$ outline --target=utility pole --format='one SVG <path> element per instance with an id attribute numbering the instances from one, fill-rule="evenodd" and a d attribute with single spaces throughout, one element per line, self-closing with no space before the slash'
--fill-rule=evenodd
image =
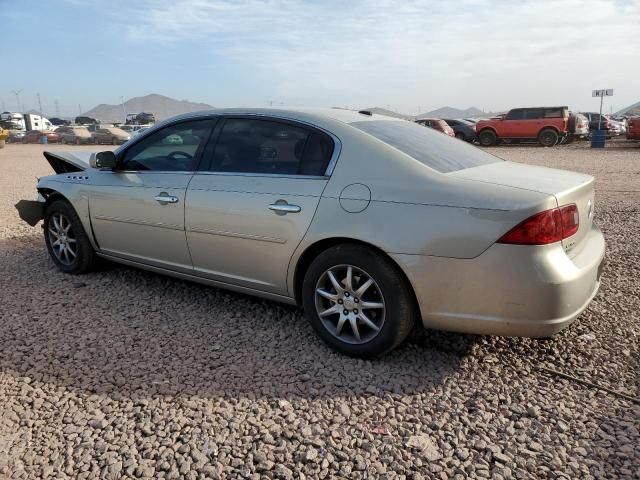
<path id="1" fill-rule="evenodd" d="M 22 90 L 13 90 L 11 91 L 16 97 L 16 98 L 18 113 L 20 110 L 20 105 L 21 107 L 20 98 L 20 92 L 21 94 Z M 24 111 L 24 108 L 23 109 Z"/>
<path id="2" fill-rule="evenodd" d="M 57 99 L 56 98 L 54 103 L 55 107 L 55 112 L 57 117 L 60 117 L 59 108 L 59 103 Z"/>
<path id="3" fill-rule="evenodd" d="M 41 120 L 40 120 L 43 127 L 44 127 L 43 116 L 43 112 L 42 108 L 41 99 L 40 93 L 37 93 L 37 97 L 38 101 L 39 109 Z"/>
<path id="4" fill-rule="evenodd" d="M 83 114 L 82 113 L 82 109 L 80 104 L 78 104 L 78 107 L 79 115 Z"/>
<path id="5" fill-rule="evenodd" d="M 123 113 L 123 124 L 126 124 L 126 119 L 127 115 L 126 113 L 124 97 L 122 96 L 120 96 Z"/>

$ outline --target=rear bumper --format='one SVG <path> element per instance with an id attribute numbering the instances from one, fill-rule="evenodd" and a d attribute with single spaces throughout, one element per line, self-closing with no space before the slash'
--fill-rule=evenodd
<path id="1" fill-rule="evenodd" d="M 585 310 L 598 291 L 605 246 L 604 237 L 597 227 L 593 226 L 580 251 L 575 257 L 569 258 L 559 243 L 536 247 L 495 244 L 475 259 L 457 259 L 411 255 L 392 255 L 405 271 L 415 290 L 425 328 L 481 334 L 534 337 L 548 337 L 567 327 Z"/>

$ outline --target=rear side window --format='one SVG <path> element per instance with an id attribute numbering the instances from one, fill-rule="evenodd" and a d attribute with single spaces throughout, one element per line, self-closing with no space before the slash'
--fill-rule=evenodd
<path id="1" fill-rule="evenodd" d="M 564 116 L 564 112 L 562 108 L 557 108 L 559 109 L 545 109 L 544 112 L 544 118 L 563 118 Z"/>
<path id="2" fill-rule="evenodd" d="M 526 109 L 525 112 L 525 119 L 528 120 L 538 119 L 542 119 L 544 114 L 544 109 L 538 108 L 534 108 L 530 109 Z"/>
<path id="3" fill-rule="evenodd" d="M 498 162 L 502 160 L 464 142 L 458 141 L 433 129 L 424 128 L 415 123 L 407 121 L 373 120 L 350 123 L 350 125 L 403 152 L 423 164 L 439 172 L 444 173 L 455 171 Z"/>
<path id="4" fill-rule="evenodd" d="M 211 163 L 203 169 L 218 172 L 263 174 L 304 175 L 321 176 L 325 174 L 329 162 L 333 153 L 334 145 L 330 136 L 298 125 L 270 120 L 242 118 L 226 120 L 218 137 Z"/>

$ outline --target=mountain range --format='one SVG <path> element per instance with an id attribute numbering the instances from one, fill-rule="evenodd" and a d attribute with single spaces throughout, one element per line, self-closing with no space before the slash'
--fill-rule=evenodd
<path id="1" fill-rule="evenodd" d="M 145 112 L 154 114 L 155 118 L 159 121 L 176 115 L 198 111 L 212 109 L 212 106 L 204 103 L 196 103 L 185 100 L 176 100 L 172 98 L 157 94 L 151 94 L 141 97 L 135 97 L 125 101 L 123 110 L 123 104 L 100 104 L 81 115 L 95 118 L 103 122 L 124 122 L 124 110 L 127 114 Z"/>
<path id="2" fill-rule="evenodd" d="M 178 100 L 158 94 L 150 94 L 145 96 L 131 98 L 124 102 L 124 109 L 122 104 L 100 104 L 82 114 L 99 120 L 103 122 L 122 122 L 125 114 L 145 112 L 154 114 L 157 121 L 159 121 L 176 115 L 215 108 L 205 103 L 192 102 L 185 100 Z M 488 115 L 478 108 L 472 107 L 465 109 L 459 109 L 446 106 L 441 108 L 414 116 L 401 113 L 378 107 L 373 107 L 365 109 L 374 113 L 410 120 L 433 117 L 438 118 L 462 118 L 484 116 Z"/>

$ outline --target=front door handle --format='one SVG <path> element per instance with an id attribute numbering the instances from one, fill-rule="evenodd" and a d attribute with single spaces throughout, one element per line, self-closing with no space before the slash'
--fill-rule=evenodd
<path id="1" fill-rule="evenodd" d="M 278 214 L 283 215 L 289 213 L 297 213 L 301 211 L 301 207 L 297 205 L 293 205 L 285 203 L 277 203 L 269 205 L 269 209 L 276 212 Z"/>
<path id="2" fill-rule="evenodd" d="M 179 202 L 179 198 L 175 196 L 171 196 L 166 193 L 167 192 L 163 192 L 159 195 L 154 197 L 155 200 L 161 203 L 171 203 L 171 204 Z"/>

